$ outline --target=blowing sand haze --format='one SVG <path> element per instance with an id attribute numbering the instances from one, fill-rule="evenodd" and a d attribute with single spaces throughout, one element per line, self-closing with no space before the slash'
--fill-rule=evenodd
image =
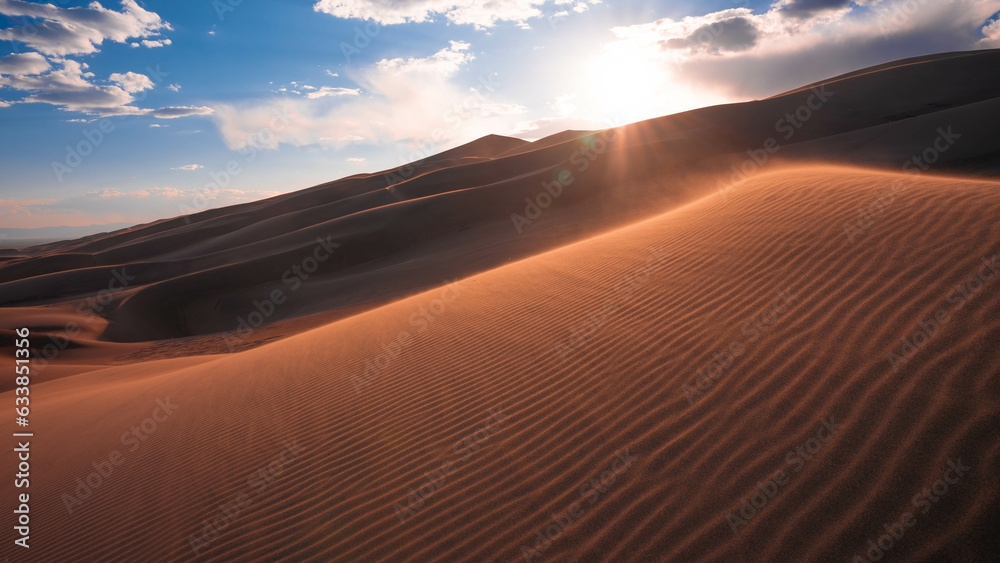
<path id="1" fill-rule="evenodd" d="M 1000 2 L 980 0 L 947 3 L 775 1 L 692 9 L 659 3 L 543 2 L 315 2 L 311 9 L 223 2 L 194 7 L 126 2 L 0 2 L 0 118 L 4 123 L 0 250 L 0 406 L 7 442 L 0 496 L 7 523 L 0 554 L 7 561 L 679 562 L 724 561 L 1000 561 L 1000 78 Z"/>

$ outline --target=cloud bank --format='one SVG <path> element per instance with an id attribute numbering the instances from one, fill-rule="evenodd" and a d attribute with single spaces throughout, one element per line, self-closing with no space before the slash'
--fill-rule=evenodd
<path id="1" fill-rule="evenodd" d="M 0 14 L 16 18 L 30 18 L 22 25 L 0 30 L 0 39 L 20 42 L 42 54 L 50 56 L 60 56 L 95 53 L 105 39 L 123 44 L 130 39 L 151 37 L 171 28 L 160 16 L 141 7 L 133 0 L 122 0 L 122 12 L 108 10 L 95 1 L 85 8 L 78 7 L 62 8 L 49 4 L 39 4 L 18 0 L 0 0 Z"/>
<path id="2" fill-rule="evenodd" d="M 212 111 L 206 107 L 172 107 L 148 109 L 131 105 L 138 100 L 134 95 L 154 88 L 154 79 L 146 74 L 131 71 L 111 73 L 104 81 L 88 70 L 88 64 L 67 57 L 97 54 L 105 40 L 138 47 L 155 48 L 171 45 L 171 40 L 159 35 L 173 28 L 157 14 L 146 10 L 133 0 L 121 0 L 121 11 L 110 10 L 95 1 L 86 7 L 63 7 L 20 0 L 0 0 L 0 14 L 21 23 L 0 30 L 0 39 L 20 43 L 33 51 L 0 57 L 0 90 L 9 89 L 20 94 L 20 99 L 0 101 L 0 108 L 22 103 L 42 103 L 56 106 L 62 110 L 100 116 L 129 115 L 150 115 L 160 118 L 172 118 L 190 115 L 204 115 Z"/>
<path id="3" fill-rule="evenodd" d="M 525 111 L 522 106 L 494 101 L 488 78 L 483 78 L 479 87 L 468 89 L 457 86 L 453 78 L 475 58 L 468 43 L 453 41 L 448 46 L 426 57 L 384 59 L 371 66 L 352 73 L 351 79 L 361 87 L 361 91 L 342 88 L 318 89 L 302 97 L 278 96 L 243 105 L 215 104 L 215 120 L 226 145 L 233 149 L 255 148 L 275 149 L 282 144 L 294 146 L 316 145 L 338 147 L 357 142 L 375 143 L 405 141 L 422 142 L 436 136 L 435 142 L 464 139 L 474 132 L 484 134 L 503 128 L 504 122 L 495 118 Z"/>
<path id="4" fill-rule="evenodd" d="M 1000 0 L 955 0 L 948 2 L 928 0 L 780 0 L 763 13 L 754 13 L 748 8 L 729 9 L 702 16 L 674 20 L 667 18 L 644 24 L 614 28 L 615 40 L 604 49 L 655 59 L 664 73 L 679 81 L 738 100 L 772 95 L 826 77 L 896 59 L 938 52 L 1000 47 L 1000 20 L 989 21 L 1000 8 Z"/>

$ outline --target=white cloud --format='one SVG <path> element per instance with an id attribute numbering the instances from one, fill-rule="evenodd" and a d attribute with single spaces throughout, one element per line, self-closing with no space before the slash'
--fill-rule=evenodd
<path id="1" fill-rule="evenodd" d="M 550 107 L 558 117 L 571 117 L 576 114 L 577 108 L 573 101 L 579 96 L 576 94 L 564 94 L 559 96 L 558 96 L 552 101 L 548 103 Z"/>
<path id="2" fill-rule="evenodd" d="M 357 163 L 365 162 L 367 158 L 359 157 L 350 157 L 346 158 L 347 163 L 348 162 Z"/>
<path id="3" fill-rule="evenodd" d="M 764 28 L 775 28 L 778 33 L 783 33 L 775 9 L 766 14 L 753 14 L 749 8 L 733 8 L 703 16 L 689 17 L 677 21 L 667 18 L 644 24 L 613 28 L 612 31 L 619 40 L 610 47 L 626 47 L 663 50 L 663 59 L 676 60 L 703 53 L 717 55 L 729 52 L 743 51 L 756 46 Z"/>
<path id="4" fill-rule="evenodd" d="M 140 45 L 144 47 L 151 48 L 163 47 L 172 44 L 172 41 L 169 39 L 163 39 L 159 40 L 143 40 L 140 42 L 134 42 L 130 43 L 130 47 L 139 47 Z"/>
<path id="5" fill-rule="evenodd" d="M 333 72 L 330 70 L 328 69 L 324 72 L 328 75 L 332 77 L 339 77 L 339 73 Z"/>
<path id="6" fill-rule="evenodd" d="M 204 167 L 198 164 L 190 164 L 188 165 L 184 165 L 177 167 L 171 168 L 171 170 L 188 171 L 193 171 Z"/>
<path id="7" fill-rule="evenodd" d="M 122 109 L 134 100 L 127 91 L 118 86 L 93 85 L 87 79 L 94 77 L 93 73 L 85 72 L 85 66 L 75 60 L 62 60 L 62 67 L 40 75 L 22 75 L 0 76 L 0 85 L 32 93 L 21 101 L 28 103 L 45 103 L 61 106 L 65 109 L 89 112 L 112 111 L 131 112 L 139 108 Z"/>
<path id="8" fill-rule="evenodd" d="M 410 73 L 429 73 L 444 76 L 454 74 L 462 66 L 476 58 L 469 52 L 470 44 L 462 41 L 450 41 L 450 47 L 439 51 L 430 57 L 422 58 L 397 58 L 380 60 L 376 64 L 380 71 L 399 74 Z"/>
<path id="9" fill-rule="evenodd" d="M 127 93 L 134 93 L 149 89 L 153 87 L 153 82 L 146 76 L 142 74 L 131 72 L 127 72 L 123 74 L 119 73 L 114 73 L 109 76 L 109 80 L 116 83 Z"/>
<path id="10" fill-rule="evenodd" d="M 347 88 L 333 87 L 322 87 L 318 89 L 307 87 L 316 90 L 305 95 L 310 99 L 314 99 L 329 96 L 356 96 L 360 94 L 360 90 Z"/>
<path id="11" fill-rule="evenodd" d="M 32 23 L 0 30 L 0 39 L 21 42 L 40 53 L 51 56 L 94 53 L 105 39 L 124 44 L 129 38 L 146 38 L 172 28 L 157 15 L 142 8 L 133 0 L 121 0 L 122 12 L 105 9 L 97 2 L 93 2 L 87 7 L 60 8 L 50 4 L 39 4 L 17 0 L 3 0 L 0 4 L 0 13 L 7 16 L 30 18 Z"/>
<path id="12" fill-rule="evenodd" d="M 178 84 L 170 84 L 166 87 L 170 90 L 174 92 L 178 92 L 181 90 L 181 86 Z"/>
<path id="13" fill-rule="evenodd" d="M 133 0 L 121 0 L 121 12 L 107 9 L 96 1 L 85 7 L 60 8 L 54 5 L 14 0 L 0 0 L 0 15 L 21 19 L 25 23 L 0 30 L 0 40 L 19 42 L 36 51 L 19 54 L 13 54 L 0 58 L 0 88 L 6 87 L 26 93 L 25 97 L 17 102 L 51 104 L 66 110 L 98 115 L 141 115 L 151 111 L 129 105 L 136 99 L 131 95 L 152 88 L 154 82 L 145 75 L 132 72 L 112 73 L 108 80 L 113 84 L 94 84 L 94 73 L 87 71 L 88 65 L 65 56 L 96 53 L 105 40 L 123 43 L 134 37 L 147 46 L 169 45 L 171 40 L 153 37 L 172 28 L 156 14 L 141 7 Z"/>
<path id="14" fill-rule="evenodd" d="M 153 197 L 180 198 L 185 196 L 186 191 L 168 187 L 154 187 L 152 188 L 123 192 L 113 189 L 105 189 L 99 192 L 88 192 L 82 195 L 85 197 L 100 199 L 129 198 L 148 198 Z"/>
<path id="15" fill-rule="evenodd" d="M 150 112 L 154 117 L 162 119 L 169 119 L 190 116 L 212 114 L 213 108 L 202 106 L 171 106 L 157 109 Z"/>
<path id="16" fill-rule="evenodd" d="M 1000 17 L 998 17 L 982 28 L 982 32 L 986 37 L 980 41 L 978 45 L 983 48 L 1000 48 Z"/>
<path id="17" fill-rule="evenodd" d="M 165 126 L 158 124 L 157 124 L 154 123 L 149 125 L 150 128 L 161 128 Z"/>
<path id="18" fill-rule="evenodd" d="M 4 86 L 31 93 L 19 102 L 25 103 L 44 103 L 59 106 L 65 110 L 103 116 L 140 115 L 150 114 L 158 118 L 174 118 L 195 115 L 207 115 L 213 110 L 208 107 L 175 106 L 156 109 L 147 109 L 128 105 L 135 100 L 131 95 L 153 87 L 152 80 L 142 74 L 131 72 L 112 74 L 108 79 L 117 85 L 95 85 L 87 80 L 94 77 L 93 73 L 85 71 L 86 65 L 73 60 L 64 59 L 61 68 L 39 75 L 0 76 L 0 87 Z"/>
<path id="19" fill-rule="evenodd" d="M 486 2 L 478 0 L 320 0 L 313 6 L 316 11 L 327 13 L 340 18 L 353 18 L 373 20 L 382 24 L 396 24 L 431 21 L 436 14 L 444 15 L 450 22 L 458 24 L 471 24 L 480 29 L 491 27 L 498 21 L 508 21 L 523 22 L 528 19 L 543 16 L 539 8 L 546 0 L 490 0 Z"/>
<path id="20" fill-rule="evenodd" d="M 225 142 L 232 150 L 252 146 L 274 149 L 283 144 L 298 146 L 309 145 L 342 146 L 359 141 L 373 144 L 414 141 L 422 142 L 432 138 L 437 145 L 487 134 L 507 127 L 505 116 L 526 111 L 521 105 L 500 102 L 485 86 L 473 92 L 454 83 L 454 76 L 473 59 L 468 43 L 452 42 L 449 46 L 427 57 L 386 59 L 356 71 L 351 77 L 364 93 L 360 95 L 290 98 L 280 96 L 246 105 L 214 104 L 216 123 Z"/>
<path id="21" fill-rule="evenodd" d="M 36 75 L 49 70 L 51 66 L 44 56 L 35 52 L 30 52 L 19 54 L 11 54 L 0 58 L 0 74 L 17 75 Z"/>

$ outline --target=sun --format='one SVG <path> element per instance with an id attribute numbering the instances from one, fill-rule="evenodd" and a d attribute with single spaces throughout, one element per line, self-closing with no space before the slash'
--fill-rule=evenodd
<path id="1" fill-rule="evenodd" d="M 633 53 L 615 51 L 601 53 L 587 67 L 587 89 L 591 101 L 597 109 L 610 118 L 625 122 L 642 119 L 662 105 L 661 94 L 665 82 L 664 71 L 658 68 L 648 60 Z"/>
<path id="2" fill-rule="evenodd" d="M 654 59 L 640 49 L 617 49 L 603 52 L 587 65 L 585 91 L 593 110 L 606 118 L 625 123 L 652 118 L 708 105 L 708 97 L 703 93 L 677 79 L 667 61 Z"/>

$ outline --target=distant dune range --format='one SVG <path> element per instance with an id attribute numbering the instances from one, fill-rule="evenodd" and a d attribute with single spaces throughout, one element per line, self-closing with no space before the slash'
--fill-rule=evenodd
<path id="1" fill-rule="evenodd" d="M 861 71 L 765 100 L 698 110 L 598 132 L 569 132 L 533 143 L 493 135 L 395 171 L 356 176 L 271 199 L 7 254 L 0 270 L 0 322 L 8 342 L 19 325 L 56 336 L 68 321 L 84 326 L 36 377 L 32 395 L 33 561 L 858 561 L 992 561 L 1000 550 L 1000 275 L 1000 74 L 1000 50 L 923 57 Z M 511 220 L 564 170 L 574 178 L 529 225 Z M 278 288 L 287 294 L 263 327 L 235 340 L 230 333 Z M 88 321 L 84 304 L 124 271 L 134 278 Z M 318 268 L 293 291 L 283 274 L 312 256 Z M 13 483 L 3 482 L 1 499 L 14 499 Z M 0 400 L 14 403 L 8 378 Z"/>

